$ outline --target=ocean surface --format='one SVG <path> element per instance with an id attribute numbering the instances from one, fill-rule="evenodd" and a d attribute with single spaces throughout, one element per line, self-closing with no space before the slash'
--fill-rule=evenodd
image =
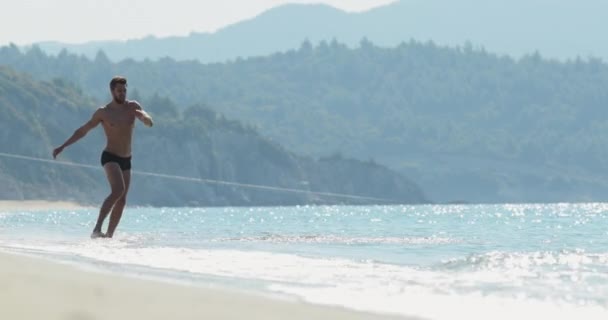
<path id="1" fill-rule="evenodd" d="M 127 208 L 114 239 L 90 240 L 89 235 L 97 216 L 96 209 L 29 212 L 0 212 L 0 250 L 40 256 L 98 270 L 206 286 L 220 286 L 322 304 L 343 306 L 352 309 L 433 319 L 608 319 L 608 204 L 581 204 L 379 206 L 325 206 L 237 208 Z"/>

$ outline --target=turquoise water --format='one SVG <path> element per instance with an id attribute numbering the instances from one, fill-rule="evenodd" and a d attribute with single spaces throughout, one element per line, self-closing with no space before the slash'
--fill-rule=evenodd
<path id="1" fill-rule="evenodd" d="M 24 252 L 120 272 L 155 276 L 198 284 L 213 283 L 267 293 L 284 295 L 312 303 L 338 305 L 359 310 L 417 316 L 432 319 L 499 319 L 528 318 L 537 313 L 557 319 L 608 319 L 608 204 L 540 204 L 534 205 L 351 206 L 252 208 L 179 208 L 173 209 L 131 208 L 126 211 L 114 240 L 93 240 L 87 239 L 97 216 L 96 210 L 32 212 L 0 212 L 0 245 L 4 250 Z"/>

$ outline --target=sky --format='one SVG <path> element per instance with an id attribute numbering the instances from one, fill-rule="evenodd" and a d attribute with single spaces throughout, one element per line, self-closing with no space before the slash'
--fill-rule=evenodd
<path id="1" fill-rule="evenodd" d="M 7 0 L 0 0 L 0 45 L 11 43 L 22 45 L 43 41 L 57 41 L 69 43 L 78 43 L 99 40 L 124 40 L 154 35 L 160 37 L 174 35 L 186 35 L 193 31 L 200 32 L 212 32 L 224 26 L 253 17 L 262 12 L 275 6 L 288 3 L 324 3 L 351 12 L 367 10 L 371 8 L 393 2 L 393 0 L 318 0 L 314 1 L 300 0 L 137 0 L 25 0 L 18 1 Z"/>

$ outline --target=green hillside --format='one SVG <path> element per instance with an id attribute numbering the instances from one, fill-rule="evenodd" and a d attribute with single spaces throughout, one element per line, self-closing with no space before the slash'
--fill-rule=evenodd
<path id="1" fill-rule="evenodd" d="M 57 57 L 48 57 L 38 49 L 23 53 L 13 46 L 0 50 L 0 62 L 45 79 L 60 77 L 77 84 L 87 93 L 100 98 L 107 96 L 107 79 L 116 74 L 126 75 L 135 89 L 145 96 L 157 93 L 171 97 L 180 105 L 205 104 L 229 117 L 254 125 L 260 133 L 297 152 L 318 157 L 339 153 L 360 159 L 373 159 L 414 178 L 434 201 L 510 202 L 607 200 L 608 190 L 603 176 L 608 169 L 607 144 L 608 66 L 597 59 L 558 62 L 533 55 L 516 60 L 469 47 L 449 48 L 415 42 L 405 43 L 393 48 L 380 48 L 364 40 L 358 49 L 351 49 L 334 41 L 314 46 L 306 42 L 296 51 L 221 64 L 203 64 L 165 59 L 158 62 L 136 62 L 132 60 L 112 64 L 101 52 L 94 61 L 65 53 Z"/>
<path id="2" fill-rule="evenodd" d="M 426 201 L 421 191 L 415 184 L 398 174 L 376 164 L 340 158 L 317 160 L 299 156 L 262 137 L 254 130 L 201 106 L 194 106 L 180 110 L 169 100 L 158 96 L 141 101 L 157 119 L 155 127 L 151 129 L 136 127 L 134 150 L 134 169 L 156 173 L 295 189 L 347 194 L 388 199 L 395 203 L 421 203 Z M 49 159 L 53 147 L 60 144 L 80 125 L 88 119 L 97 106 L 94 102 L 63 81 L 40 82 L 0 66 L 0 152 Z M 383 203 L 381 201 L 341 198 L 305 193 L 289 193 L 222 185 L 200 183 L 145 176 L 135 176 L 130 195 L 131 203 L 161 206 L 205 205 L 279 205 L 325 203 Z M 97 203 L 107 195 L 108 189 L 102 170 L 59 165 L 0 156 L 0 199 L 70 199 L 83 202 Z M 104 144 L 101 129 L 97 129 L 77 144 L 67 149 L 61 156 L 62 160 L 99 166 L 99 156 Z"/>

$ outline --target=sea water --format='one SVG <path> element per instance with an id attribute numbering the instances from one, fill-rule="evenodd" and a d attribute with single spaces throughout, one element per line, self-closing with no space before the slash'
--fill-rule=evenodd
<path id="1" fill-rule="evenodd" d="M 217 285 L 320 304 L 341 306 L 352 309 L 433 319 L 516 319 L 520 318 L 575 319 L 608 319 L 608 204 L 576 204 L 369 206 L 234 207 L 222 208 L 127 208 L 114 239 L 90 240 L 89 236 L 97 216 L 97 209 L 85 209 L 58 211 L 0 211 L 0 250 L 19 252 L 112 272 L 152 277 L 198 285 Z"/>

